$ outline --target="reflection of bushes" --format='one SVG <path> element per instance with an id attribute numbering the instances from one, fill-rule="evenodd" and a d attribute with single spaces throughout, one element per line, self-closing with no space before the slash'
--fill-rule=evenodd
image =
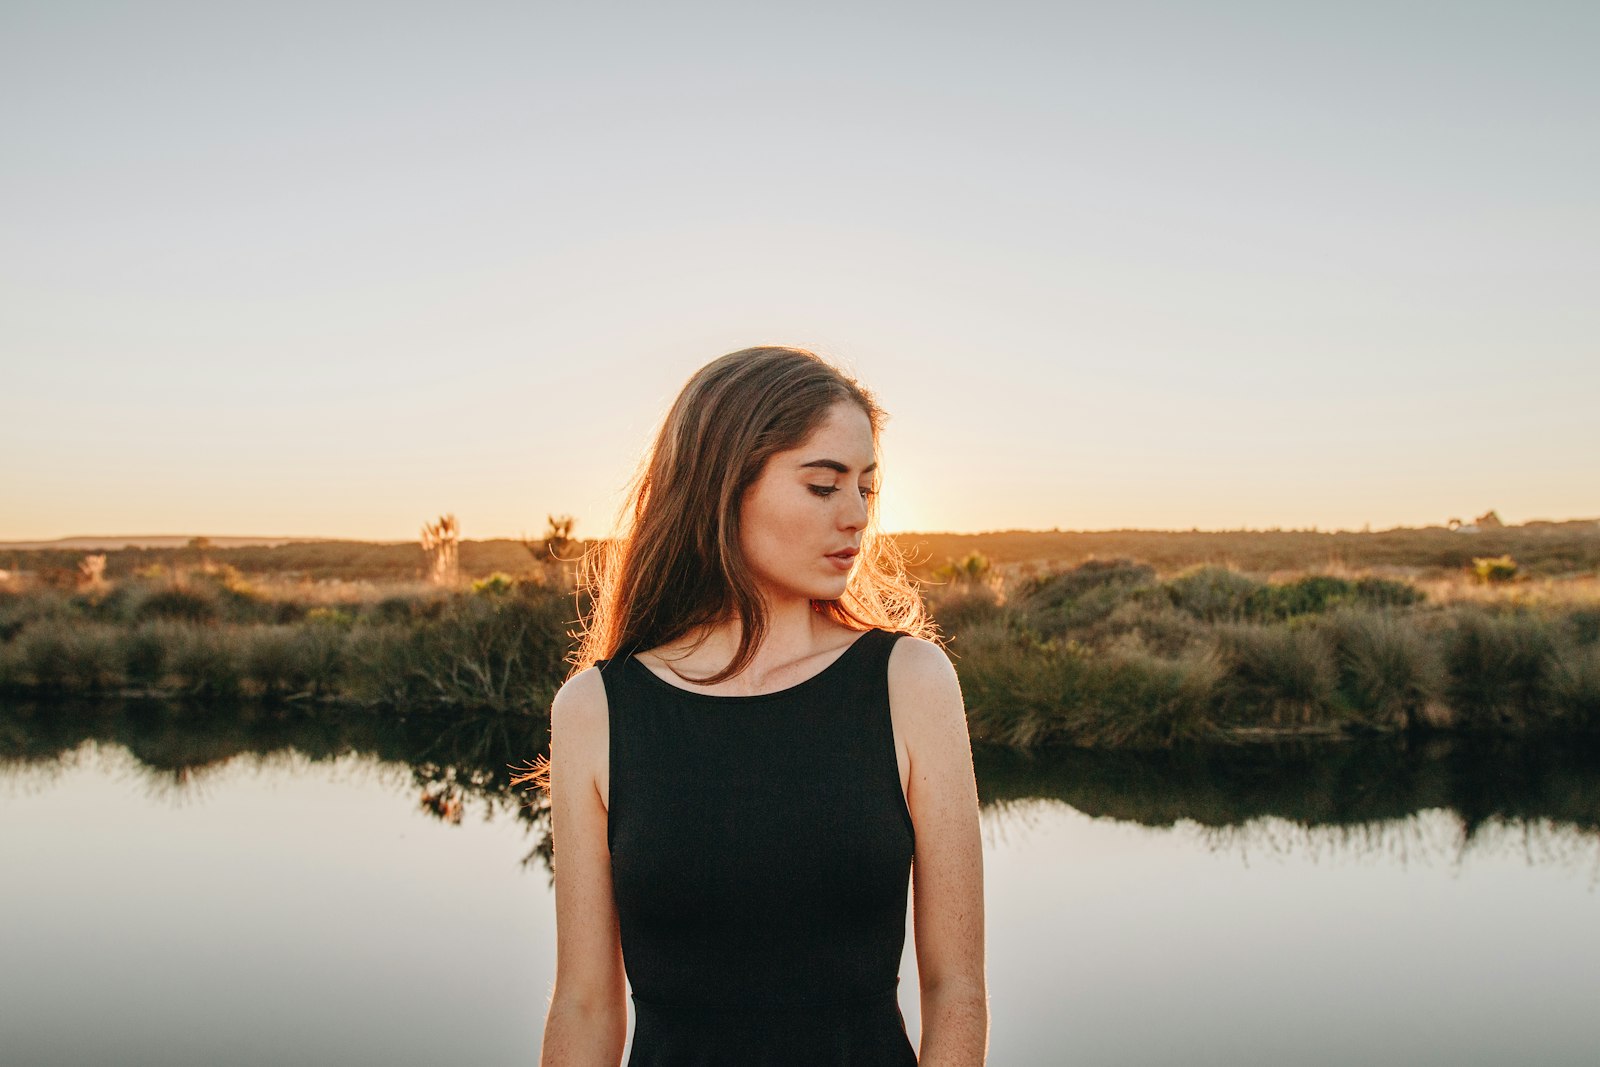
<path id="1" fill-rule="evenodd" d="M 1593 834 L 1600 831 L 1600 755 L 1593 741 L 1530 737 L 1511 740 L 1466 736 L 1410 744 L 1387 738 L 1316 745 L 1194 746 L 1161 752 L 1060 749 L 1045 760 L 1028 754 L 981 749 L 975 755 L 982 797 L 987 804 L 1049 797 L 1091 815 L 1166 827 L 1181 819 L 1219 828 L 1271 816 L 1310 826 L 1363 825 L 1445 807 L 1458 813 L 1468 834 L 1491 819 L 1552 820 Z"/>

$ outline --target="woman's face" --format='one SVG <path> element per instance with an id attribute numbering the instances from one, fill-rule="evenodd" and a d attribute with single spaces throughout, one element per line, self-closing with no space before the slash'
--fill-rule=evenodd
<path id="1" fill-rule="evenodd" d="M 842 596 L 854 563 L 849 551 L 858 548 L 868 515 L 867 494 L 876 490 L 874 445 L 869 417 L 859 405 L 843 400 L 831 407 L 828 418 L 800 447 L 772 455 L 756 480 L 746 491 L 740 504 L 740 546 L 762 590 L 772 601 L 793 598 L 832 600 Z"/>

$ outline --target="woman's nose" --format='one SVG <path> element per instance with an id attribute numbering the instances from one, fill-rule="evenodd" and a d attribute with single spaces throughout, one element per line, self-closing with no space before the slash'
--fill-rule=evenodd
<path id="1" fill-rule="evenodd" d="M 845 510 L 842 522 L 847 528 L 858 528 L 865 525 L 868 516 L 867 501 L 859 491 L 851 493 L 855 504 Z"/>

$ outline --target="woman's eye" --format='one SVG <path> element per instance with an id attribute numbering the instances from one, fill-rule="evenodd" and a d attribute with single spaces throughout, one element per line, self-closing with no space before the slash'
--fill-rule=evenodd
<path id="1" fill-rule="evenodd" d="M 839 490 L 839 487 L 833 486 L 820 486 L 812 485 L 808 487 L 812 492 L 820 497 L 828 497 Z M 859 490 L 864 499 L 876 495 L 876 490 L 864 487 Z"/>

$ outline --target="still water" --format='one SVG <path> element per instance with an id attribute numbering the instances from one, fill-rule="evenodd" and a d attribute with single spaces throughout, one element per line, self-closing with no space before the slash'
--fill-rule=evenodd
<path id="1" fill-rule="evenodd" d="M 992 1064 L 1595 1064 L 1600 1054 L 1600 754 L 1572 743 L 1402 745 L 1388 741 L 1300 750 L 1213 751 L 1174 755 L 1059 753 L 1030 759 L 981 753 Z M 238 711 L 14 706 L 0 709 L 0 1059 L 8 1064 L 535 1064 L 555 960 L 547 816 L 506 789 L 507 767 L 542 747 L 534 727 L 421 719 L 307 719 Z M 914 1041 L 919 1029 L 915 956 L 908 930 L 900 999 Z"/>

